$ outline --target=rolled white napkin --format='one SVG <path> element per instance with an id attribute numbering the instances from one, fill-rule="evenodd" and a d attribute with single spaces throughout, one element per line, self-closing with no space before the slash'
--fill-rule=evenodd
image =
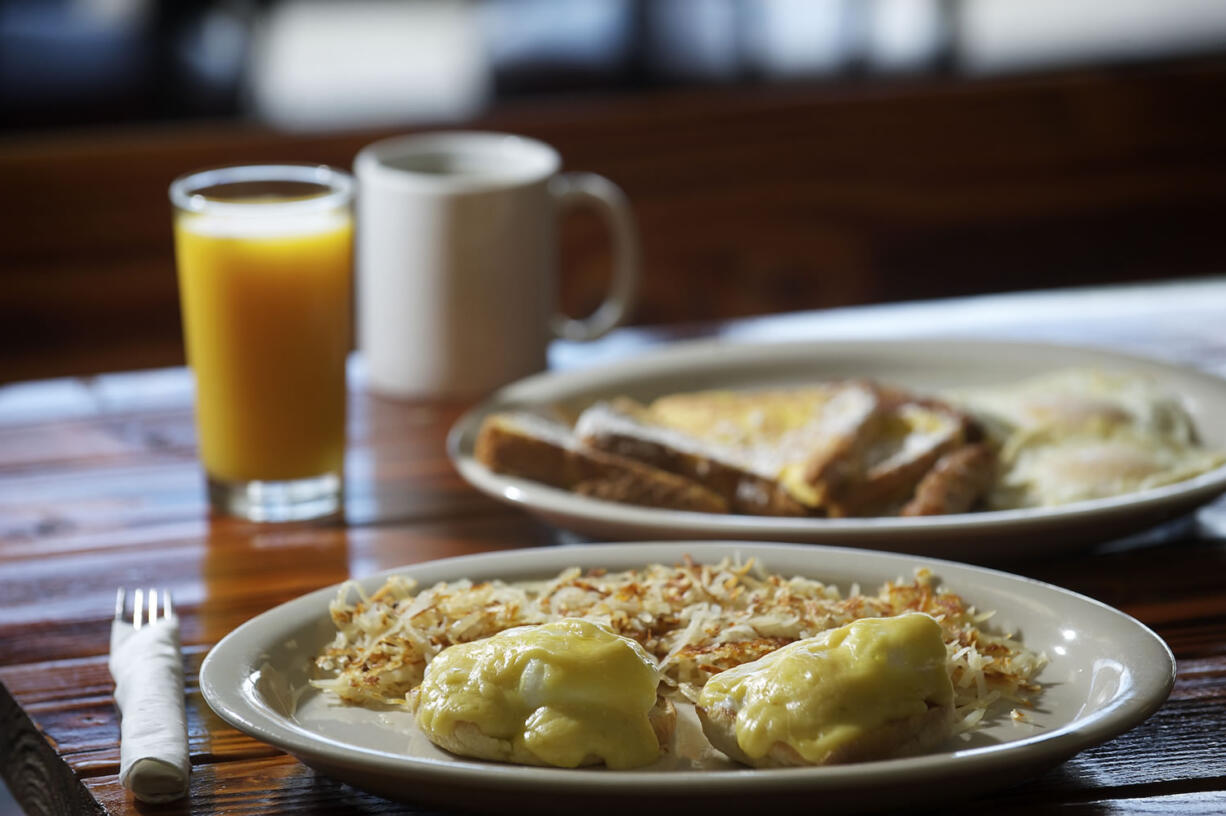
<path id="1" fill-rule="evenodd" d="M 145 624 L 138 631 L 129 623 L 113 621 L 109 667 L 116 686 L 114 696 L 121 713 L 120 780 L 138 799 L 148 802 L 168 802 L 187 794 L 190 766 L 188 751 L 183 675 L 177 618 L 172 617 Z"/>

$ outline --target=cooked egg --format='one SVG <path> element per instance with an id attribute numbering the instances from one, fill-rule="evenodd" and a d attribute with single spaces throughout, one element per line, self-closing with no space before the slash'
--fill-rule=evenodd
<path id="1" fill-rule="evenodd" d="M 427 666 L 422 684 L 409 695 L 417 723 L 432 742 L 454 753 L 515 763 L 567 767 L 603 763 L 610 768 L 631 768 L 651 763 L 661 755 L 661 735 L 672 728 L 660 729 L 657 696 L 660 673 L 654 660 L 639 644 L 600 625 L 582 619 L 565 619 L 541 625 L 513 628 L 482 640 L 453 646 L 439 653 Z"/>
<path id="2" fill-rule="evenodd" d="M 1009 426 L 1010 430 L 1105 428 L 1126 426 L 1173 441 L 1192 443 L 1195 437 L 1192 421 L 1176 399 L 1163 391 L 1150 379 L 1140 374 L 1079 369 L 1066 369 L 1003 386 L 967 390 L 954 395 L 976 411 Z"/>
<path id="3" fill-rule="evenodd" d="M 1113 496 L 1185 480 L 1226 463 L 1226 453 L 1200 447 L 1192 419 L 1179 402 L 1146 377 L 1132 373 L 1070 369 L 1004 386 L 963 391 L 953 396 L 982 418 L 1001 447 L 1001 477 L 988 502 L 993 509 L 1046 506 Z"/>
<path id="4" fill-rule="evenodd" d="M 754 766 L 785 765 L 817 765 L 896 755 L 927 746 L 949 735 L 954 692 L 947 668 L 947 653 L 939 623 L 924 613 L 912 613 L 894 617 L 863 619 L 783 647 L 759 659 L 717 674 L 705 684 L 697 704 L 703 727 L 712 744 L 735 759 Z"/>
<path id="5" fill-rule="evenodd" d="M 1006 449 L 1007 469 L 990 502 L 998 507 L 1048 506 L 1113 496 L 1186 480 L 1226 463 L 1226 454 L 1207 450 L 1127 427 L 1107 428 L 1100 427 L 1071 432 L 1049 431 L 1018 436 Z"/>

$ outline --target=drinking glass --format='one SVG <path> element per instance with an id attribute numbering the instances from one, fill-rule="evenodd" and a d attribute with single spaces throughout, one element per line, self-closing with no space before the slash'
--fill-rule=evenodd
<path id="1" fill-rule="evenodd" d="M 342 469 L 345 441 L 345 363 L 351 341 L 352 215 L 353 180 L 348 174 L 328 167 L 312 165 L 262 165 L 217 168 L 180 177 L 171 184 L 176 258 L 187 357 L 196 382 L 195 410 L 200 455 L 207 478 L 210 501 L 214 511 L 255 521 L 291 521 L 335 515 L 342 509 Z"/>

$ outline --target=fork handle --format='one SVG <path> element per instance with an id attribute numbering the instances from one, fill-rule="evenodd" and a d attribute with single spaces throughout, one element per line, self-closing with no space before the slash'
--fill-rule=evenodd
<path id="1" fill-rule="evenodd" d="M 172 619 L 161 619 L 145 625 L 139 631 L 120 621 L 113 624 L 110 669 L 115 682 L 115 699 L 121 713 L 120 780 L 141 801 L 164 802 L 180 798 L 187 792 L 190 771 L 182 664 L 180 653 L 177 622 Z"/>

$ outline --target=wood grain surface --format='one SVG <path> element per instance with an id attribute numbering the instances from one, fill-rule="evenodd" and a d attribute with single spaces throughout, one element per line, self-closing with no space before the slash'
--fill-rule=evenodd
<path id="1" fill-rule="evenodd" d="M 0 389 L 0 772 L 29 813 L 349 814 L 431 812 L 385 800 L 332 781 L 222 722 L 201 699 L 195 675 L 208 648 L 239 624 L 266 609 L 317 588 L 389 567 L 460 554 L 558 544 L 570 537 L 478 494 L 459 479 L 445 455 L 445 433 L 465 406 L 458 403 L 388 401 L 355 390 L 351 397 L 346 520 L 322 525 L 257 525 L 208 516 L 195 450 L 187 374 L 182 371 L 155 371 L 88 380 L 50 380 Z M 996 565 L 1085 594 L 1134 615 L 1164 638 L 1178 657 L 1178 677 L 1171 697 L 1153 717 L 1129 733 L 1083 752 L 1042 776 L 975 800 L 941 807 L 941 813 L 1221 813 L 1226 799 L 1226 545 L 1202 526 L 1185 519 L 1151 542 L 1108 546 L 1039 561 L 1018 561 Z M 190 797 L 158 808 L 137 805 L 118 782 L 118 724 L 106 662 L 111 603 L 117 586 L 169 586 L 182 619 L 192 777 Z M 1172 309 L 1172 297 L 1144 297 L 1171 323 L 1203 332 L 1176 345 L 1151 332 L 1157 315 L 1138 313 L 1112 320 L 1112 330 L 1136 337 L 1149 325 L 1151 350 L 1212 370 L 1226 370 L 1226 346 L 1207 328 Z M 624 333 L 644 343 L 727 329 L 737 324 L 716 325 Z M 923 320 L 922 305 L 900 311 L 855 313 L 860 327 L 894 325 L 908 314 Z M 1039 314 L 1033 300 L 1017 299 L 1009 312 L 1020 327 Z M 1107 339 L 1088 321 L 1080 327 L 1084 342 Z M 1226 296 L 1226 282 L 1201 291 Z M 952 315 L 959 303 L 938 307 Z"/>

